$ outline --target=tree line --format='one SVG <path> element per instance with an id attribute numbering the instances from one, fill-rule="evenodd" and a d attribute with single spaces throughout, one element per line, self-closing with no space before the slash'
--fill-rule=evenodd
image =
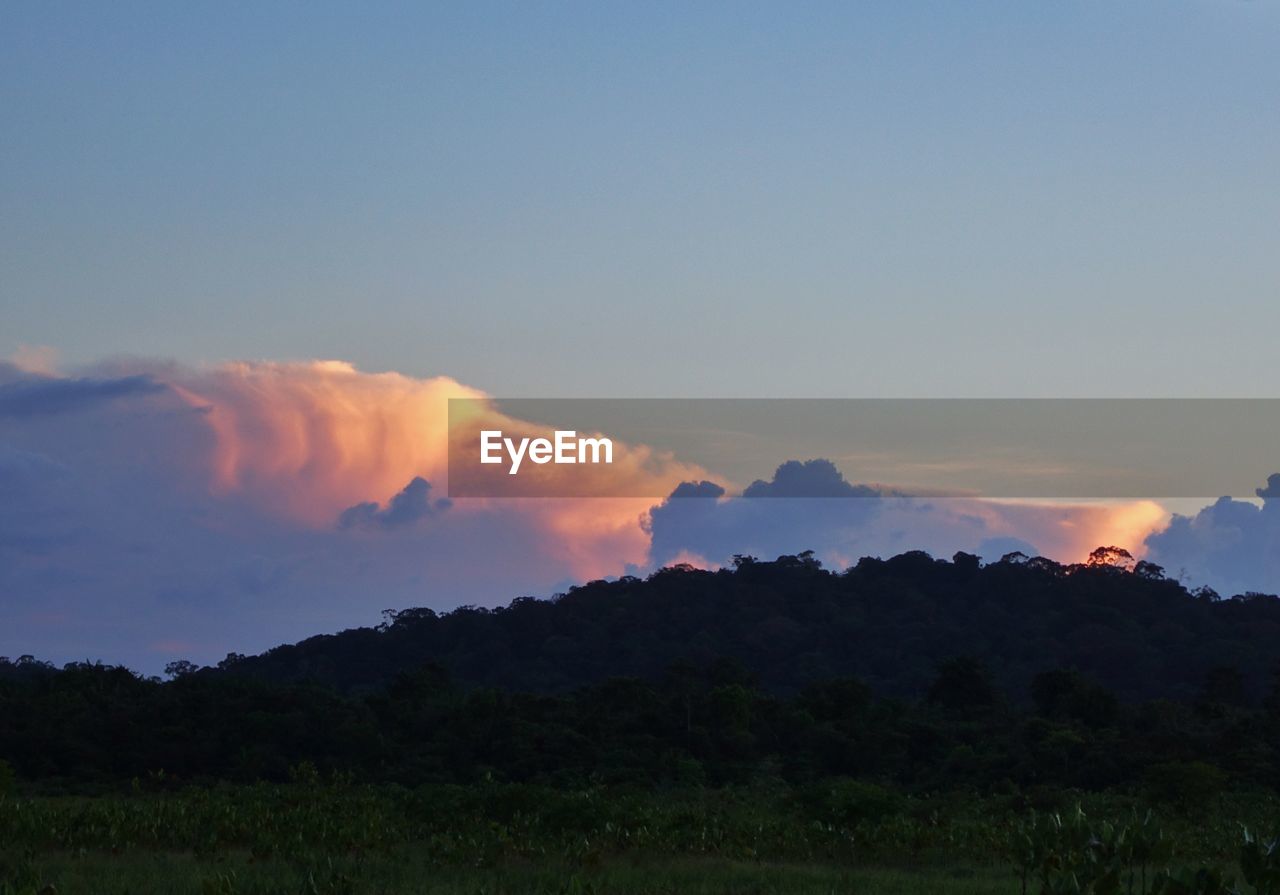
<path id="1" fill-rule="evenodd" d="M 1255 594 L 1229 599 L 1183 586 L 1111 549 L 1076 567 L 1016 555 L 988 565 L 961 553 L 948 563 L 917 552 L 829 573 L 807 554 L 765 562 L 743 557 L 727 570 L 665 569 L 648 578 L 591 583 L 550 601 L 519 600 L 502 610 L 402 611 L 378 626 L 305 641 L 252 658 L 233 656 L 211 669 L 175 662 L 166 681 L 118 667 L 78 662 L 58 669 L 29 657 L 0 661 L 0 775 L 45 788 L 287 779 L 302 766 L 317 773 L 409 785 L 497 780 L 572 787 L 616 784 L 721 786 L 767 779 L 798 785 L 831 777 L 857 777 L 913 792 L 965 787 L 998 790 L 1143 788 L 1175 799 L 1200 798 L 1225 786 L 1280 786 L 1280 600 Z"/>

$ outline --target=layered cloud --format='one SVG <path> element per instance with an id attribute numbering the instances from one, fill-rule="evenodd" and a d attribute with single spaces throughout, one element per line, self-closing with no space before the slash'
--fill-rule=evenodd
<path id="1" fill-rule="evenodd" d="M 63 379 L 45 376 L 13 376 L 10 381 L 0 386 L 0 417 L 19 419 L 58 414 L 91 408 L 111 400 L 158 393 L 165 387 L 147 375 L 116 378 L 91 378 Z"/>
<path id="2" fill-rule="evenodd" d="M 383 608 L 504 603 L 521 594 L 550 594 L 570 583 L 688 561 L 717 565 L 742 552 L 766 557 L 813 548 L 830 565 L 853 563 L 861 556 L 924 548 L 941 556 L 963 549 L 994 558 L 1015 549 L 1074 561 L 1101 543 L 1140 549 L 1145 539 L 1159 562 L 1176 569 L 1168 554 L 1183 551 L 1209 569 L 1226 569 L 1238 550 L 1260 550 L 1280 542 L 1271 506 L 1228 503 L 1202 519 L 1178 520 L 1164 532 L 1165 512 L 1157 504 L 1067 505 L 919 498 L 851 481 L 827 461 L 786 462 L 770 477 L 737 490 L 710 472 L 649 446 L 616 442 L 609 485 L 626 493 L 672 494 L 672 498 L 451 499 L 448 495 L 448 399 L 468 398 L 464 434 L 484 426 L 535 435 L 552 431 L 546 422 L 504 417 L 480 391 L 450 379 L 363 372 L 343 362 L 239 363 L 204 369 L 133 360 L 57 376 L 46 363 L 0 366 L 0 654 L 35 653 L 58 660 L 99 657 L 153 670 L 177 655 L 203 662 L 373 620 Z"/>

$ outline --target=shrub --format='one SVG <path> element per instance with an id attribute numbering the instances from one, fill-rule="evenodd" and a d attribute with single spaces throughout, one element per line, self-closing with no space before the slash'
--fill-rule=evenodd
<path id="1" fill-rule="evenodd" d="M 1148 794 L 1153 800 L 1175 806 L 1189 813 L 1200 813 L 1210 807 L 1212 800 L 1220 794 L 1225 783 L 1225 776 L 1221 770 L 1204 762 L 1190 761 L 1186 762 L 1168 762 L 1152 766 L 1146 773 L 1146 787 Z"/>
<path id="2" fill-rule="evenodd" d="M 824 822 L 843 827 L 852 827 L 861 822 L 875 822 L 902 812 L 904 797 L 895 791 L 876 784 L 852 779 L 835 779 L 809 787 L 800 797 L 808 814 Z"/>

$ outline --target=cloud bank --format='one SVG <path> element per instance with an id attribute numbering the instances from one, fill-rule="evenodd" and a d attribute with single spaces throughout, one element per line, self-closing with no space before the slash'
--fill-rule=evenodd
<path id="1" fill-rule="evenodd" d="M 1228 594 L 1253 591 L 1273 593 L 1280 589 L 1280 474 L 1270 476 L 1266 485 L 1255 490 L 1262 506 L 1252 502 L 1223 497 L 1192 516 L 1176 515 L 1167 527 L 1149 536 L 1146 541 L 1150 559 L 1195 585 L 1207 585 Z"/>
<path id="2" fill-rule="evenodd" d="M 447 481 L 447 399 L 484 396 L 446 377 L 420 379 L 393 373 L 364 373 L 345 363 L 240 363 L 202 370 L 161 363 L 125 361 L 66 378 L 34 373 L 6 364 L 0 374 L 0 654 L 38 653 L 58 660 L 104 658 L 154 668 L 176 652 L 202 661 L 376 619 L 381 608 L 426 605 L 494 604 L 528 592 L 547 594 L 566 583 L 623 571 L 646 562 L 649 541 L 640 522 L 650 502 L 623 499 L 453 502 L 438 495 Z M 618 450 L 622 475 L 653 475 L 660 490 L 702 470 L 622 444 Z M 491 412 L 498 424 L 521 424 Z"/>
<path id="3" fill-rule="evenodd" d="M 710 482 L 685 482 L 650 513 L 651 563 L 658 565 L 680 561 L 712 566 L 725 564 L 735 553 L 768 557 L 811 549 L 826 563 L 839 566 L 851 564 L 864 555 L 886 556 L 917 548 L 945 556 L 961 549 L 993 560 L 1015 550 L 1072 561 L 1083 560 L 1099 543 L 1139 544 L 1167 518 L 1158 504 L 1149 501 L 1062 505 L 1003 502 L 966 498 L 919 498 L 895 490 L 848 482 L 831 461 L 818 459 L 782 463 L 770 480 L 756 480 L 737 497 L 728 497 L 722 487 Z"/>
<path id="4" fill-rule="evenodd" d="M 667 498 L 452 499 L 447 495 L 447 402 L 452 396 L 473 399 L 477 425 L 535 433 L 551 427 L 501 416 L 480 391 L 448 378 L 364 372 L 342 362 L 238 363 L 202 369 L 161 362 L 131 361 L 102 365 L 70 376 L 0 364 L 0 654 L 34 653 L 57 661 L 103 658 L 154 671 L 176 656 L 205 662 L 375 620 L 385 607 L 492 605 L 526 594 L 547 595 L 571 583 L 687 561 L 716 566 L 743 552 L 765 557 L 811 549 L 832 566 L 916 548 L 942 555 L 965 549 L 993 559 L 1014 549 L 1076 561 L 1104 542 L 1141 549 L 1144 539 L 1157 561 L 1177 570 L 1168 553 L 1186 553 L 1208 569 L 1227 568 L 1236 557 L 1224 544 L 1250 551 L 1278 543 L 1273 481 L 1263 508 L 1230 502 L 1204 519 L 1167 521 L 1157 504 L 1063 505 L 921 498 L 851 481 L 826 459 L 785 461 L 771 476 L 736 490 L 707 471 L 648 446 L 617 443 L 613 475 L 629 477 Z"/>

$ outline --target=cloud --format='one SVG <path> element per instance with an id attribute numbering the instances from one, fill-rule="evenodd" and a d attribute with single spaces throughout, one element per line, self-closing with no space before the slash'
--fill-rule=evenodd
<path id="1" fill-rule="evenodd" d="M 882 510 L 879 501 L 872 499 L 839 499 L 878 493 L 864 486 L 852 486 L 829 460 L 819 459 L 802 462 L 789 461 L 779 466 L 770 481 L 756 480 L 738 497 L 726 497 L 724 487 L 709 481 L 683 482 L 671 492 L 671 497 L 652 509 L 646 527 L 651 537 L 649 561 L 656 566 L 684 561 L 694 555 L 714 563 L 723 563 L 736 554 L 774 555 L 819 547 L 835 540 L 848 541 L 841 533 L 853 526 L 863 526 Z"/>
<path id="2" fill-rule="evenodd" d="M 24 374 L 0 385 L 0 417 L 24 418 L 73 412 L 90 408 L 118 399 L 155 394 L 165 390 L 165 386 L 147 375 L 139 375 L 105 379 L 93 378 L 65 379 L 39 375 Z"/>
<path id="3" fill-rule="evenodd" d="M 869 485 L 855 485 L 846 481 L 843 475 L 831 461 L 821 458 L 804 461 L 790 460 L 779 466 L 770 481 L 756 480 L 744 490 L 742 496 L 747 498 L 766 497 L 803 498 L 829 497 L 866 498 L 884 496 L 885 492 Z"/>
<path id="4" fill-rule="evenodd" d="M 472 424 L 534 434 L 551 430 L 539 421 L 512 420 L 481 392 L 449 378 L 366 372 L 341 362 L 239 363 L 201 369 L 148 360 L 85 369 L 73 377 L 41 376 L 0 364 L 0 388 L 8 401 L 0 425 L 0 654 L 35 653 L 56 660 L 103 658 L 154 670 L 156 643 L 191 643 L 190 658 L 201 663 L 375 620 L 388 607 L 494 605 L 524 594 L 547 595 L 566 582 L 647 570 L 670 561 L 718 566 L 737 552 L 768 556 L 814 548 L 831 565 L 920 547 L 940 554 L 984 548 L 1012 537 L 1057 558 L 1076 559 L 1103 542 L 1135 546 L 1165 518 L 1157 506 L 1139 502 L 1112 506 L 1000 504 L 971 499 L 920 499 L 849 480 L 826 459 L 784 462 L 771 476 L 735 494 L 705 470 L 649 446 L 615 442 L 615 478 L 636 494 L 672 494 L 659 504 L 645 497 L 442 499 L 448 488 L 448 400 L 460 396 L 474 402 Z"/>
<path id="5" fill-rule="evenodd" d="M 551 425 L 511 418 L 495 408 L 484 393 L 447 377 L 417 378 L 391 372 L 367 373 L 339 360 L 302 363 L 235 363 L 207 371 L 171 370 L 165 379 L 192 408 L 202 410 L 214 447 L 209 470 L 211 488 L 223 495 L 238 495 L 266 510 L 321 528 L 330 528 L 336 515 L 357 504 L 386 499 L 418 476 L 449 492 L 449 441 L 486 428 L 539 436 L 554 434 Z M 546 478 L 569 475 L 579 482 L 596 476 L 598 494 L 661 494 L 701 469 L 644 446 L 615 441 L 614 463 L 607 467 L 528 466 L 520 479 L 537 484 L 541 494 L 557 493 Z M 470 416 L 449 428 L 449 400 L 466 398 Z M 619 503 L 634 524 L 634 501 Z M 611 507 L 603 501 L 596 508 L 607 514 Z M 488 504 L 467 501 L 471 507 Z"/>
<path id="6" fill-rule="evenodd" d="M 912 549 L 925 549 L 937 555 L 949 555 L 957 550 L 974 551 L 990 561 L 1015 550 L 1071 561 L 1083 560 L 1091 549 L 1103 543 L 1126 544 L 1138 550 L 1145 536 L 1165 523 L 1165 511 L 1151 501 L 1092 504 L 1063 504 L 1024 502 L 998 502 L 969 498 L 918 498 L 881 486 L 851 483 L 828 459 L 783 462 L 770 481 L 756 481 L 739 496 L 727 496 L 721 487 L 704 482 L 683 484 L 650 513 L 651 565 L 669 564 L 692 555 L 713 564 L 724 564 L 736 553 L 768 557 L 811 549 L 829 565 L 848 565 L 865 555 L 885 556 Z"/>
<path id="7" fill-rule="evenodd" d="M 535 435 L 551 434 L 554 427 L 503 415 L 482 392 L 447 377 L 418 378 L 392 372 L 368 373 L 339 360 L 302 363 L 234 363 L 206 371 L 168 367 L 157 373 L 192 409 L 201 411 L 201 427 L 211 439 L 211 455 L 204 471 L 211 491 L 225 500 L 248 503 L 267 514 L 326 531 L 351 507 L 389 500 L 416 476 L 448 489 L 449 399 L 466 399 L 471 416 L 455 426 L 454 438 L 485 427 Z M 610 576 L 645 561 L 649 540 L 640 522 L 653 502 L 647 498 L 595 497 L 589 500 L 496 498 L 455 500 L 449 530 L 456 531 L 470 517 L 510 520 L 538 553 L 537 570 L 554 564 L 559 570 L 556 579 Z M 615 439 L 614 463 L 605 470 L 589 467 L 529 467 L 545 493 L 556 493 L 544 478 L 557 475 L 596 476 L 599 493 L 664 494 L 683 479 L 706 472 L 665 453 Z M 418 526 L 425 533 L 439 537 L 443 525 Z M 368 507 L 348 517 L 349 521 L 368 514 Z M 482 533 L 477 542 L 490 542 Z"/>
<path id="8" fill-rule="evenodd" d="M 1268 479 L 1267 486 L 1255 489 L 1256 495 L 1265 501 L 1269 500 L 1280 499 L 1280 474 L 1272 474 Z"/>
<path id="9" fill-rule="evenodd" d="M 253 651 L 320 632 L 375 622 L 383 608 L 425 605 L 444 610 L 465 603 L 492 605 L 527 593 L 548 595 L 563 583 L 622 573 L 645 562 L 649 539 L 641 524 L 653 500 L 629 498 L 447 500 L 439 495 L 447 482 L 447 399 L 473 397 L 484 418 L 535 428 L 537 424 L 506 420 L 479 392 L 445 377 L 424 378 L 361 371 L 345 363 L 239 363 L 204 369 L 151 361 L 129 361 L 89 369 L 74 377 L 42 377 L 0 364 L 9 410 L 0 421 L 0 654 L 32 652 L 60 661 L 90 657 L 149 666 L 154 642 L 191 642 L 193 660 L 214 662 L 228 651 Z M 622 475 L 654 478 L 646 493 L 668 490 L 701 470 L 642 447 L 616 442 Z"/>
<path id="10" fill-rule="evenodd" d="M 1252 591 L 1280 592 L 1280 475 L 1271 475 L 1265 487 L 1256 489 L 1263 505 L 1223 497 L 1191 516 L 1177 514 L 1167 527 L 1147 538 L 1146 545 L 1151 560 L 1165 566 L 1171 573 L 1184 576 L 1190 584 L 1207 584 L 1229 593 Z"/>
<path id="11" fill-rule="evenodd" d="M 21 371 L 49 376 L 55 375 L 57 365 L 58 353 L 56 349 L 48 346 L 20 345 L 10 358 L 12 365 Z"/>
<path id="12" fill-rule="evenodd" d="M 447 469 L 447 401 L 456 397 L 483 398 L 482 394 L 447 377 L 417 378 L 395 373 L 365 373 L 344 362 L 321 361 L 305 363 L 234 363 L 207 370 L 175 370 L 170 377 L 176 391 L 191 407 L 203 410 L 213 450 L 206 473 L 214 493 L 251 502 L 264 511 L 327 529 L 343 509 L 394 494 L 417 475 L 435 483 L 445 478 Z"/>
<path id="13" fill-rule="evenodd" d="M 8 493 L 20 487 L 31 487 L 40 482 L 63 477 L 69 472 L 66 466 L 51 458 L 39 453 L 21 450 L 6 444 L 0 443 L 0 485 Z"/>
<path id="14" fill-rule="evenodd" d="M 699 481 L 695 482 L 680 482 L 671 494 L 670 498 L 721 498 L 727 493 L 722 486 L 714 482 L 708 481 Z"/>
<path id="15" fill-rule="evenodd" d="M 421 520 L 445 511 L 453 504 L 446 497 L 432 501 L 430 495 L 432 485 L 425 479 L 418 475 L 388 502 L 387 508 L 381 509 L 377 502 L 362 502 L 346 509 L 339 516 L 338 527 L 342 529 L 360 528 L 371 529 L 393 529 L 409 526 Z"/>

